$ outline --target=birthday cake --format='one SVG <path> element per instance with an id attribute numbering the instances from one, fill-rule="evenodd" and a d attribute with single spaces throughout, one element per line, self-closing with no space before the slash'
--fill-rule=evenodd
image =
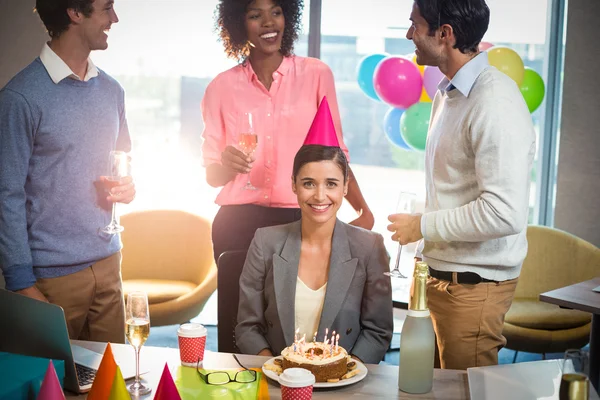
<path id="1" fill-rule="evenodd" d="M 325 342 L 317 342 L 303 343 L 301 342 L 285 348 L 281 353 L 283 357 L 282 362 L 282 370 L 289 368 L 303 368 L 312 372 L 317 382 L 326 382 L 341 379 L 348 371 L 348 355 L 346 350 L 339 345 Z"/>

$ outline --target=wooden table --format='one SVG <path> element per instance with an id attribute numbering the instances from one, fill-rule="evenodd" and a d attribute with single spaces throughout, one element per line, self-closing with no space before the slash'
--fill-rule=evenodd
<path id="1" fill-rule="evenodd" d="M 435 370 L 433 391 L 424 395 L 411 395 L 398 391 L 397 386 L 398 367 L 394 366 L 367 364 L 368 374 L 365 379 L 355 384 L 335 389 L 321 390 L 316 390 L 313 395 L 313 399 L 336 399 L 348 397 L 355 399 L 445 399 L 450 400 L 469 399 L 467 375 L 465 371 L 447 370 Z M 172 373 L 180 365 L 178 349 L 151 347 L 143 347 L 140 354 L 141 364 L 149 369 L 149 373 L 144 375 L 144 379 L 153 389 L 153 393 L 140 399 L 152 399 L 166 361 Z M 204 367 L 208 369 L 231 368 L 239 368 L 231 354 L 210 352 L 205 353 Z M 256 367 L 260 368 L 269 357 L 239 355 L 240 362 L 250 368 Z M 117 360 L 123 357 L 135 357 L 131 346 L 111 344 L 114 355 Z M 74 341 L 73 343 L 99 353 L 103 353 L 106 343 Z M 272 399 L 281 398 L 281 392 L 278 383 L 269 380 L 269 393 Z M 66 399 L 82 399 L 86 396 L 68 395 Z"/>
<path id="2" fill-rule="evenodd" d="M 600 293 L 592 291 L 600 285 L 600 276 L 593 279 L 551 291 L 540 294 L 539 299 L 541 301 L 557 305 L 564 308 L 568 308 L 592 313 L 592 323 L 590 337 L 590 380 L 596 390 L 600 391 L 599 380 L 600 382 Z"/>

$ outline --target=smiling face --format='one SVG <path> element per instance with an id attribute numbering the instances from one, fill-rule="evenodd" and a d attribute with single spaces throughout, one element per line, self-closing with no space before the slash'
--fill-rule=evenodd
<path id="1" fill-rule="evenodd" d="M 255 0 L 248 6 L 246 14 L 245 23 L 248 41 L 251 45 L 251 52 L 258 52 L 269 55 L 279 52 L 281 47 L 285 24 L 285 19 L 282 8 L 275 2 L 271 0 Z"/>
<path id="2" fill-rule="evenodd" d="M 119 20 L 114 9 L 114 0 L 95 0 L 93 3 L 93 13 L 88 17 L 83 17 L 79 22 L 79 28 L 84 42 L 90 51 L 97 50 L 105 50 L 108 46 L 108 37 L 107 33 L 110 29 L 112 24 L 117 23 Z"/>
<path id="3" fill-rule="evenodd" d="M 333 161 L 318 161 L 306 163 L 302 166 L 295 177 L 292 181 L 292 190 L 297 196 L 298 201 L 302 214 L 303 221 L 307 220 L 318 224 L 322 224 L 335 219 L 344 197 L 348 189 L 348 184 L 344 180 L 344 175 L 340 167 Z"/>
<path id="4" fill-rule="evenodd" d="M 436 31 L 434 35 L 430 35 L 428 22 L 424 19 L 420 12 L 419 8 L 415 2 L 413 5 L 412 11 L 410 17 L 412 24 L 407 32 L 406 37 L 408 40 L 412 40 L 415 46 L 416 50 L 415 49 L 416 60 L 419 65 L 439 66 L 440 58 L 442 50 L 437 38 L 440 33 Z"/>

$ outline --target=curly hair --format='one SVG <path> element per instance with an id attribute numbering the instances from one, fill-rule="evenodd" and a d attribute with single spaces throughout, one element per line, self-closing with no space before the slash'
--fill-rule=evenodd
<path id="1" fill-rule="evenodd" d="M 81 13 L 86 17 L 90 17 L 94 9 L 93 6 L 94 0 L 36 0 L 35 13 L 36 11 L 45 26 L 51 38 L 57 38 L 68 29 L 71 22 L 71 20 L 67 12 L 68 9 L 73 9 Z"/>
<path id="2" fill-rule="evenodd" d="M 254 0 L 220 0 L 215 12 L 216 16 L 216 28 L 219 32 L 220 39 L 223 43 L 227 57 L 243 61 L 249 56 L 250 52 L 245 25 L 245 19 L 247 8 Z M 303 0 L 274 0 L 275 3 L 282 8 L 285 21 L 285 24 L 280 53 L 285 56 L 293 55 L 293 47 L 301 31 Z"/>

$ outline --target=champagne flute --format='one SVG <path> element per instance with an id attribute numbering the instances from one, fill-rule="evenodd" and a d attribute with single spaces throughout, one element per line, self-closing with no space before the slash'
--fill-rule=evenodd
<path id="1" fill-rule="evenodd" d="M 126 315 L 126 336 L 130 344 L 134 347 L 136 359 L 136 374 L 134 383 L 129 386 L 128 391 L 134 396 L 140 396 L 150 393 L 152 389 L 143 385 L 140 380 L 139 369 L 139 356 L 142 345 L 146 342 L 150 332 L 150 325 L 149 310 L 147 294 L 143 292 L 132 292 L 127 296 Z"/>
<path id="2" fill-rule="evenodd" d="M 258 144 L 258 138 L 254 128 L 255 120 L 253 114 L 250 112 L 245 112 L 242 117 L 240 124 L 238 135 L 238 144 L 244 153 L 249 156 L 253 154 Z M 245 190 L 257 190 L 257 188 L 253 186 L 250 180 L 250 173 L 248 173 L 248 179 L 246 185 L 242 187 Z"/>
<path id="3" fill-rule="evenodd" d="M 559 391 L 559 400 L 589 400 L 590 382 L 587 376 L 589 364 L 587 352 L 576 349 L 572 350 L 567 350 L 562 361 L 561 368 L 562 376 Z"/>
<path id="4" fill-rule="evenodd" d="M 106 191 L 109 192 L 113 188 L 120 185 L 122 178 L 126 177 L 130 175 L 129 156 L 124 151 L 111 151 L 109 157 L 109 167 L 110 169 L 109 174 L 102 182 Z M 111 222 L 105 227 L 101 231 L 106 234 L 113 235 L 122 232 L 124 229 L 119 223 L 116 216 L 116 203 L 113 202 L 112 207 L 112 211 Z"/>
<path id="5" fill-rule="evenodd" d="M 396 212 L 406 214 L 411 214 L 415 212 L 416 200 L 416 195 L 413 193 L 405 192 L 401 192 L 399 196 Z M 385 275 L 395 278 L 408 278 L 400 272 L 399 267 L 400 260 L 403 246 L 399 243 L 394 269 L 389 272 L 384 272 Z"/>

